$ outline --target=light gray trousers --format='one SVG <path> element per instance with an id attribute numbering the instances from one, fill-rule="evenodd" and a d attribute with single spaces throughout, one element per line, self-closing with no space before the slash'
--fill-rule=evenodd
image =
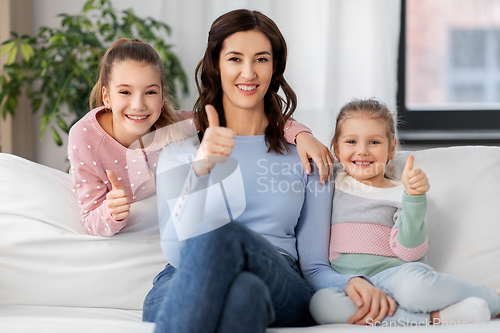
<path id="1" fill-rule="evenodd" d="M 430 312 L 443 309 L 448 306 L 470 297 L 476 297 L 484 299 L 488 304 L 490 311 L 494 317 L 500 312 L 500 295 L 493 289 L 446 274 L 436 272 L 433 268 L 428 265 L 418 262 L 412 262 L 385 270 L 377 274 L 370 279 L 374 286 L 378 287 L 395 300 L 399 306 L 392 317 L 386 317 L 382 323 L 403 326 L 427 325 L 430 320 Z M 321 324 L 342 323 L 347 323 L 349 318 L 358 310 L 344 291 L 338 288 L 326 288 L 316 292 L 311 301 L 310 306 L 311 313 L 317 322 Z"/>

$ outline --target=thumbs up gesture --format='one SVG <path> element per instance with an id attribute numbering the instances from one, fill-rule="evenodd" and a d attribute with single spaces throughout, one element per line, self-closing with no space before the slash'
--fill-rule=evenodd
<path id="1" fill-rule="evenodd" d="M 413 168 L 414 160 L 414 156 L 410 155 L 407 160 L 401 179 L 407 193 L 408 194 L 413 196 L 425 194 L 429 190 L 430 186 L 426 174 L 419 168 L 415 169 Z"/>
<path id="2" fill-rule="evenodd" d="M 200 176 L 207 174 L 214 167 L 216 163 L 223 163 L 232 152 L 232 149 L 235 144 L 235 132 L 231 129 L 219 126 L 219 118 L 216 109 L 211 105 L 206 105 L 205 109 L 208 118 L 209 126 L 205 131 L 204 136 L 197 154 L 195 160 L 200 161 L 204 159 L 205 163 L 195 163 L 194 168 L 197 175 Z"/>
<path id="3" fill-rule="evenodd" d="M 111 191 L 108 192 L 106 196 L 107 206 L 113 218 L 118 221 L 126 219 L 130 213 L 129 211 L 130 207 L 129 201 L 127 197 L 124 189 L 121 185 L 115 174 L 111 171 L 107 171 L 107 175 L 112 187 Z"/>

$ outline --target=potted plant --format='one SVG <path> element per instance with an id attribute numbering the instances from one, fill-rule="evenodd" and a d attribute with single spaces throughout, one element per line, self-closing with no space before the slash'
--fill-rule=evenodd
<path id="1" fill-rule="evenodd" d="M 46 128 L 50 126 L 53 138 L 59 146 L 62 142 L 59 131 L 68 132 L 71 125 L 85 115 L 88 111 L 88 101 L 91 90 L 97 79 L 100 59 L 113 41 L 123 37 L 140 39 L 151 44 L 163 60 L 170 94 L 175 98 L 179 87 L 183 94 L 188 94 L 187 78 L 178 58 L 172 50 L 172 45 L 167 43 L 163 36 L 170 36 L 170 26 L 150 18 L 142 19 L 135 15 L 132 9 L 123 10 L 118 15 L 110 0 L 88 0 L 78 15 L 59 14 L 62 19 L 60 28 L 41 27 L 36 36 L 12 34 L 13 38 L 3 43 L 0 54 L 8 54 L 7 62 L 4 66 L 1 79 L 0 102 L 4 102 L 1 112 L 4 119 L 9 112 L 14 116 L 23 87 L 26 87 L 27 95 L 31 101 L 33 113 L 42 108 L 40 139 L 44 135 Z M 70 113 L 76 115 L 76 120 L 69 124 L 61 110 L 62 105 L 66 105 Z M 16 63 L 18 53 L 22 53 L 22 59 Z"/>

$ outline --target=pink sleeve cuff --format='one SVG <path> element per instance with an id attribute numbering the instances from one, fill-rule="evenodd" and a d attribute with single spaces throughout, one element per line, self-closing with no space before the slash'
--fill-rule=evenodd
<path id="1" fill-rule="evenodd" d="M 397 239 L 398 228 L 396 227 L 392 229 L 390 237 L 390 242 L 391 248 L 395 255 L 402 260 L 406 262 L 412 262 L 418 260 L 424 256 L 428 248 L 428 236 L 423 243 L 418 246 L 413 248 L 409 248 L 405 247 L 398 242 Z"/>
<path id="2" fill-rule="evenodd" d="M 312 134 L 312 131 L 307 127 L 301 123 L 298 122 L 294 120 L 288 120 L 285 124 L 284 132 L 285 138 L 287 142 L 292 144 L 296 144 L 295 140 L 297 135 L 302 132 L 307 132 Z"/>
<path id="3" fill-rule="evenodd" d="M 100 207 L 89 213 L 84 219 L 84 223 L 87 233 L 94 236 L 98 236 L 109 237 L 114 235 L 120 231 L 126 224 L 128 220 L 128 218 L 120 221 L 114 220 L 106 204 L 106 200 L 104 200 Z"/>

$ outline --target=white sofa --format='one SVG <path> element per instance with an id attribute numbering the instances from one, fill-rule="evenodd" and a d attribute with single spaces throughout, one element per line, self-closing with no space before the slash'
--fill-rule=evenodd
<path id="1" fill-rule="evenodd" d="M 92 237 L 86 234 L 80 221 L 76 200 L 68 174 L 7 154 L 0 154 L 0 332 L 152 332 L 155 325 L 141 322 L 141 311 L 143 299 L 151 287 L 154 276 L 161 271 L 166 263 L 159 245 L 155 197 L 132 204 L 130 223 L 116 236 L 109 238 Z M 500 290 L 500 147 L 462 147 L 431 149 L 414 152 L 416 167 L 423 167 L 432 185 L 428 197 L 429 248 L 428 255 L 429 263 L 439 271 L 449 273 Z M 328 325 L 308 328 L 269 329 L 268 332 L 353 332 L 368 329 L 350 325 Z M 500 320 L 475 326 L 482 331 L 500 331 Z M 400 174 L 408 152 L 398 153 L 395 172 Z M 418 330 L 453 330 L 453 327 L 419 327 Z M 400 327 L 397 331 L 405 331 L 412 328 Z"/>

